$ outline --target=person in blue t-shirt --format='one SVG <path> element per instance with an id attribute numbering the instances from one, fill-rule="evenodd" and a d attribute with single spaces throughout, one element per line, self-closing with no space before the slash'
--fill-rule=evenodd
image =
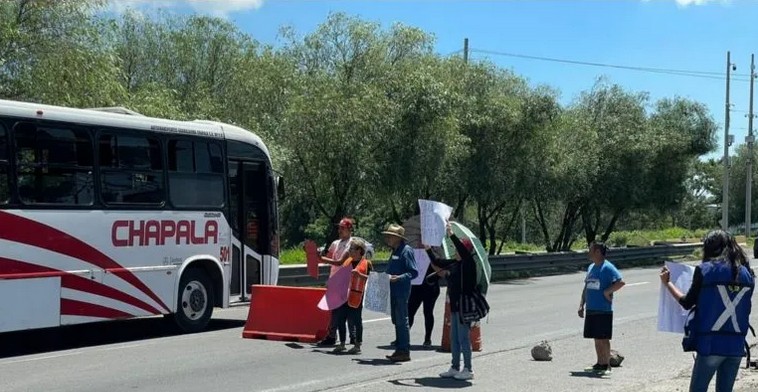
<path id="1" fill-rule="evenodd" d="M 621 274 L 615 266 L 606 259 L 607 247 L 603 242 L 593 242 L 589 248 L 589 258 L 593 263 L 589 265 L 581 297 L 578 313 L 579 317 L 585 319 L 584 326 L 584 337 L 588 339 L 594 339 L 597 358 L 597 362 L 586 370 L 596 372 L 602 375 L 608 375 L 610 371 L 610 360 L 611 352 L 610 341 L 612 337 L 613 313 L 613 294 L 625 285 Z"/>

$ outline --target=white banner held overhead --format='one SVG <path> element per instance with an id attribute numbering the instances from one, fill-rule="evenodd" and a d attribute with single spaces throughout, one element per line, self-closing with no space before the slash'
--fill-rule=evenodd
<path id="1" fill-rule="evenodd" d="M 443 203 L 434 201 L 419 199 L 421 235 L 422 243 L 431 246 L 442 246 L 442 241 L 446 234 L 446 224 L 451 214 L 453 209 L 449 206 Z"/>

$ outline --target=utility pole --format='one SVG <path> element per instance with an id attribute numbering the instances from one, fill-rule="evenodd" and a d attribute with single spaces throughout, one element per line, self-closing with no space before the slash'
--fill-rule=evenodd
<path id="1" fill-rule="evenodd" d="M 724 167 L 722 199 L 722 230 L 728 231 L 729 225 L 729 179 L 730 165 L 729 148 L 731 144 L 729 131 L 730 123 L 730 77 L 731 71 L 734 66 L 730 60 L 730 53 L 728 50 L 727 55 L 726 84 L 726 95 L 725 118 L 725 127 L 724 150 L 723 163 Z"/>
<path id="2" fill-rule="evenodd" d="M 745 217 L 746 233 L 747 238 L 751 237 L 751 220 L 752 177 L 754 139 L 753 130 L 753 97 L 755 72 L 754 53 L 751 57 L 750 80 L 749 115 L 748 113 L 748 131 L 749 133 L 746 139 L 748 146 L 748 159 L 747 170 L 746 193 L 746 213 Z"/>
<path id="3" fill-rule="evenodd" d="M 464 38 L 464 45 L 463 54 L 464 62 L 467 63 L 468 63 L 469 51 L 469 42 L 468 38 Z"/>

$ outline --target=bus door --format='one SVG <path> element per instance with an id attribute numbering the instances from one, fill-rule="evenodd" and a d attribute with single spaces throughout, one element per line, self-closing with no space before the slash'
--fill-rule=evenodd
<path id="1" fill-rule="evenodd" d="M 231 224 L 234 234 L 232 254 L 232 276 L 230 282 L 231 295 L 240 295 L 240 300 L 246 300 L 249 293 L 251 285 L 261 283 L 263 256 L 270 253 L 269 223 L 267 195 L 266 166 L 262 163 L 237 161 L 230 161 L 229 169 L 230 189 Z"/>

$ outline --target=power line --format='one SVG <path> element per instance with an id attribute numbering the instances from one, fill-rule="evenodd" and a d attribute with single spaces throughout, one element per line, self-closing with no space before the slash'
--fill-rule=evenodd
<path id="1" fill-rule="evenodd" d="M 681 76 L 720 80 L 725 80 L 725 76 L 720 73 L 714 72 L 676 69 L 632 66 L 583 61 L 519 54 L 473 48 L 469 51 L 477 53 L 502 56 L 552 62 L 577 65 L 611 68 L 653 73 Z M 749 82 L 748 75 L 739 75 L 746 78 L 732 78 L 732 80 L 745 82 Z"/>

